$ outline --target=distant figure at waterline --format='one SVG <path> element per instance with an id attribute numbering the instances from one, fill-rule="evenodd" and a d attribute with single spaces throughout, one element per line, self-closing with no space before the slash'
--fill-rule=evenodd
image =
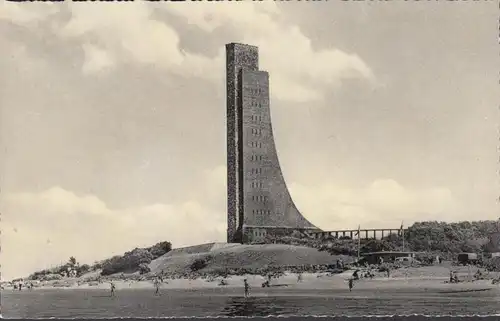
<path id="1" fill-rule="evenodd" d="M 160 295 L 160 283 L 161 283 L 159 278 L 155 278 L 154 281 L 155 291 L 155 295 Z"/>
<path id="2" fill-rule="evenodd" d="M 244 278 L 244 294 L 245 298 L 249 296 L 249 285 L 246 278 L 245 280 Z"/>
<path id="3" fill-rule="evenodd" d="M 113 297 L 115 296 L 115 284 L 112 282 L 110 282 L 110 296 Z"/>

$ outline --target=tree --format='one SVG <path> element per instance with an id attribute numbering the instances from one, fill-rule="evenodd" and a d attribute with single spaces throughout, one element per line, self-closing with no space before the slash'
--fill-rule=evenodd
<path id="1" fill-rule="evenodd" d="M 69 258 L 69 263 L 71 266 L 75 266 L 77 263 L 76 258 L 72 256 Z"/>
<path id="2" fill-rule="evenodd" d="M 78 276 L 82 275 L 86 273 L 90 270 L 90 266 L 88 264 L 84 264 L 80 266 L 77 269 L 77 274 Z"/>

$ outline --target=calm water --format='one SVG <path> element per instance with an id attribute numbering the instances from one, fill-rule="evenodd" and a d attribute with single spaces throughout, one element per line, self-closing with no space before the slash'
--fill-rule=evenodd
<path id="1" fill-rule="evenodd" d="M 242 298 L 241 289 L 206 289 L 202 290 L 163 290 L 161 297 L 154 296 L 152 290 L 119 290 L 116 297 L 111 298 L 106 290 L 42 290 L 15 292 L 6 290 L 2 294 L 2 311 L 5 318 L 75 317 L 86 318 L 131 317 L 233 316 L 302 315 L 347 315 L 356 316 L 369 315 L 416 314 L 439 315 L 451 315 L 496 314 L 500 313 L 500 299 L 497 291 L 458 293 L 432 293 L 401 291 L 382 292 L 364 291 L 328 290 L 256 289 L 250 298 Z"/>

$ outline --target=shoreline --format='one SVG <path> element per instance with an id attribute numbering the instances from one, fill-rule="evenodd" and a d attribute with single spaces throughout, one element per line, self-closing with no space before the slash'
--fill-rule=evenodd
<path id="1" fill-rule="evenodd" d="M 202 278 L 190 279 L 183 278 L 166 280 L 160 284 L 160 291 L 169 290 L 235 289 L 243 287 L 243 280 L 246 279 L 252 289 L 264 289 L 274 291 L 280 288 L 296 290 L 327 290 L 348 289 L 348 280 L 351 274 L 345 272 L 340 274 L 328 275 L 321 273 L 303 273 L 301 282 L 297 281 L 297 273 L 287 273 L 278 279 L 272 279 L 270 288 L 262 288 L 262 284 L 265 280 L 263 276 L 251 275 L 231 276 L 225 279 L 227 285 L 220 285 L 221 278 L 216 278 L 210 281 Z M 433 290 L 449 291 L 453 293 L 460 291 L 465 292 L 472 291 L 500 289 L 500 284 L 493 285 L 491 280 L 466 281 L 452 284 L 446 282 L 449 278 L 441 276 L 403 276 L 389 277 L 377 276 L 372 279 L 362 279 L 355 281 L 353 290 L 398 290 L 409 289 L 426 291 Z M 35 285 L 33 289 L 22 289 L 23 292 L 46 290 L 110 290 L 110 281 L 116 286 L 116 290 L 154 290 L 153 280 L 104 280 L 100 283 L 75 279 L 51 281 L 42 284 Z M 19 291 L 9 287 L 1 291 Z"/>

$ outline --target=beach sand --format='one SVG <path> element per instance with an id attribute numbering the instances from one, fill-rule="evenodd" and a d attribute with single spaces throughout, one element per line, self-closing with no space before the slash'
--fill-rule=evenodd
<path id="1" fill-rule="evenodd" d="M 463 269 L 458 272 L 459 279 L 466 281 L 456 284 L 448 284 L 449 274 L 449 269 L 437 266 L 430 267 L 408 268 L 391 271 L 390 278 L 383 273 L 376 273 L 374 279 L 362 279 L 355 281 L 354 288 L 358 290 L 386 290 L 409 289 L 427 291 L 469 291 L 491 289 L 500 289 L 500 285 L 493 285 L 490 279 L 486 280 L 468 281 L 468 271 Z M 278 279 L 272 279 L 271 288 L 301 289 L 305 290 L 318 289 L 346 289 L 348 285 L 348 279 L 352 277 L 353 269 L 339 274 L 330 275 L 326 273 L 303 273 L 301 282 L 297 281 L 298 275 L 294 273 L 287 273 Z M 225 278 L 227 285 L 219 285 L 222 278 L 216 278 L 211 281 L 202 278 L 190 279 L 166 279 L 160 286 L 161 290 L 176 289 L 242 288 L 246 278 L 251 288 L 261 288 L 262 283 L 266 281 L 264 277 L 256 275 L 242 275 Z M 88 282 L 74 278 L 68 278 L 62 280 L 45 282 L 34 286 L 34 290 L 41 289 L 73 290 L 80 289 L 110 289 L 110 281 L 103 278 L 102 283 Z M 113 280 L 117 291 L 125 289 L 153 289 L 154 285 L 152 280 L 139 281 L 138 280 Z M 493 273 L 490 277 L 498 277 L 498 273 Z"/>

